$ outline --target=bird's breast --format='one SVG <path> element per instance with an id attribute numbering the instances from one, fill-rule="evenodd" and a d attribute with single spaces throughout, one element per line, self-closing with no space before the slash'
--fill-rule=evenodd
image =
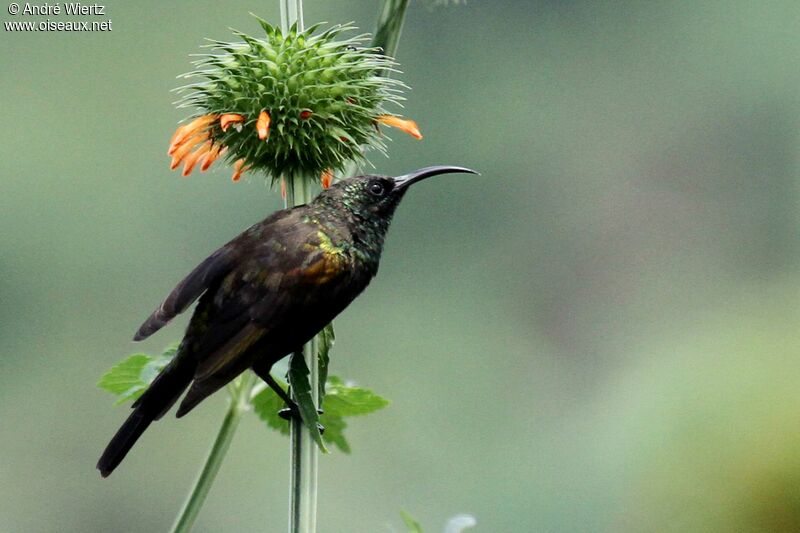
<path id="1" fill-rule="evenodd" d="M 324 285 L 347 275 L 353 268 L 352 256 L 349 252 L 347 245 L 324 230 L 319 228 L 303 245 L 301 254 L 304 258 L 300 265 L 293 269 L 289 274 L 298 278 L 303 284 Z"/>
<path id="2" fill-rule="evenodd" d="M 304 282 L 316 285 L 324 285 L 347 274 L 351 269 L 351 265 L 349 260 L 341 254 L 326 252 L 322 252 L 317 259 L 306 266 L 298 269 L 296 273 Z"/>

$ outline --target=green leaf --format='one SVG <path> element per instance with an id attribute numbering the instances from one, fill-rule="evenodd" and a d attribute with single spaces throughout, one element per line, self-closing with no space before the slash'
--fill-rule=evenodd
<path id="1" fill-rule="evenodd" d="M 283 401 L 271 388 L 267 387 L 254 396 L 251 403 L 257 416 L 266 423 L 268 427 L 276 430 L 285 435 L 289 435 L 289 425 L 288 421 L 280 417 L 278 413 L 285 406 Z M 319 416 L 320 422 L 325 428 L 322 438 L 324 442 L 336 447 L 345 453 L 350 453 L 351 449 L 344 435 L 344 430 L 347 425 L 342 417 L 325 413 Z M 287 390 L 284 383 L 276 379 L 281 387 Z"/>
<path id="2" fill-rule="evenodd" d="M 338 416 L 358 416 L 368 414 L 389 406 L 389 401 L 368 389 L 355 386 L 348 386 L 339 378 L 331 375 L 328 380 L 326 401 L 324 407 L 326 414 Z"/>
<path id="3" fill-rule="evenodd" d="M 351 454 L 351 447 L 344 434 L 347 424 L 343 417 L 363 415 L 379 409 L 388 405 L 388 401 L 369 390 L 357 387 L 348 386 L 339 378 L 335 376 L 328 377 L 326 401 L 323 414 L 319 416 L 319 422 L 324 426 L 325 431 L 322 435 L 322 440 L 327 444 L 337 448 L 344 453 Z M 289 433 L 289 423 L 278 415 L 278 411 L 284 407 L 284 403 L 273 390 L 267 387 L 252 398 L 252 403 L 255 413 L 271 428 L 276 430 L 285 435 Z M 286 391 L 287 387 L 283 381 L 276 379 L 279 385 Z"/>
<path id="4" fill-rule="evenodd" d="M 178 343 L 173 343 L 165 349 L 161 356 L 152 356 L 145 354 L 135 354 L 130 356 L 123 361 L 114 366 L 98 381 L 97 386 L 119 397 L 116 404 L 135 400 L 143 393 L 158 374 L 171 360 L 177 351 Z"/>
<path id="5" fill-rule="evenodd" d="M 105 374 L 101 378 L 97 384 L 101 388 L 119 397 L 117 404 L 122 403 L 127 400 L 132 400 L 139 396 L 144 390 L 146 385 L 140 377 L 143 370 L 147 364 L 153 360 L 151 356 L 144 354 L 136 354 L 130 356 L 123 361 L 114 366 Z"/>
<path id="6" fill-rule="evenodd" d="M 321 424 L 326 428 L 323 434 L 324 441 L 337 448 L 344 453 L 350 454 L 351 450 L 350 446 L 344 435 L 344 431 L 347 426 L 347 424 L 343 418 L 339 416 L 330 415 L 324 412 L 320 417 Z"/>
<path id="7" fill-rule="evenodd" d="M 313 439 L 324 453 L 328 453 L 324 443 L 318 427 L 319 419 L 316 406 L 313 400 L 309 378 L 310 373 L 303 356 L 302 352 L 295 352 L 291 358 L 289 368 L 289 381 L 293 390 L 294 398 L 298 406 L 302 420 L 308 429 Z"/>
<path id="8" fill-rule="evenodd" d="M 409 533 L 423 533 L 422 529 L 420 525 L 409 513 L 404 510 L 401 510 L 400 513 L 402 519 L 404 523 L 408 529 Z"/>

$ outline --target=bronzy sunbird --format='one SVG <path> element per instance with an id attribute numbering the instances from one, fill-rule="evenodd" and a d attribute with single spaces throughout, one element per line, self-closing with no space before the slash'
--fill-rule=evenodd
<path id="1" fill-rule="evenodd" d="M 432 166 L 398 177 L 367 175 L 343 180 L 324 190 L 310 203 L 275 213 L 245 231 L 209 256 L 181 281 L 139 329 L 134 338 L 137 342 L 152 335 L 199 298 L 198 303 L 176 354 L 133 405 L 133 411 L 108 444 L 97 465 L 104 478 L 116 468 L 149 425 L 163 416 L 189 388 L 177 411 L 177 418 L 185 415 L 204 399 L 250 368 L 291 405 L 291 401 L 270 376 L 270 369 L 275 362 L 300 348 L 352 302 L 367 286 L 377 272 L 387 230 L 394 212 L 410 185 L 432 176 L 447 173 L 476 173 L 470 169 L 453 166 Z"/>

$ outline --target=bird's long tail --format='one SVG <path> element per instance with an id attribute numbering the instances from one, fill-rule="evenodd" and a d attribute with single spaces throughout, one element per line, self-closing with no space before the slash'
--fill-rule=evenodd
<path id="1" fill-rule="evenodd" d="M 133 411 L 108 444 L 97 464 L 98 469 L 103 477 L 107 477 L 120 463 L 132 447 L 153 421 L 157 420 L 167 412 L 181 395 L 192 380 L 194 372 L 194 365 L 182 357 L 176 356 L 174 360 L 164 368 L 148 388 L 133 405 Z"/>

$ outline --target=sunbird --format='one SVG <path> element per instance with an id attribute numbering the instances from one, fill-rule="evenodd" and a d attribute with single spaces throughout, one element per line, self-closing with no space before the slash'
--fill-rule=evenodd
<path id="1" fill-rule="evenodd" d="M 387 231 L 396 208 L 411 185 L 429 177 L 447 173 L 477 173 L 471 169 L 455 166 L 431 166 L 397 177 L 366 175 L 342 180 L 325 189 L 310 203 L 278 211 L 249 228 L 213 253 L 180 282 L 137 331 L 133 341 L 141 341 L 154 333 L 200 298 L 176 354 L 132 406 L 133 411 L 108 444 L 96 466 L 106 478 L 119 464 L 150 424 L 164 416 L 188 387 L 175 415 L 180 418 L 247 369 L 251 369 L 262 379 L 291 407 L 297 407 L 269 373 L 273 364 L 290 353 L 297 351 L 341 312 L 365 289 L 377 272 Z"/>

